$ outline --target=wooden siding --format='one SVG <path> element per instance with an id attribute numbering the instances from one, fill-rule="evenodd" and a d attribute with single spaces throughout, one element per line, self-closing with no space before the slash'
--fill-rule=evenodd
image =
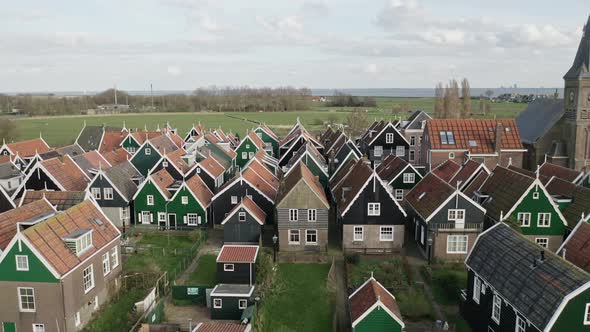
<path id="1" fill-rule="evenodd" d="M 253 285 L 256 283 L 255 276 L 255 269 L 256 263 L 223 263 L 219 262 L 221 263 L 217 263 L 217 282 L 224 284 L 244 284 Z M 234 264 L 234 271 L 224 271 L 224 264 Z"/>
<path id="2" fill-rule="evenodd" d="M 289 221 L 289 208 L 281 208 L 277 210 L 277 227 L 279 230 L 284 229 L 320 229 L 328 229 L 329 209 L 317 209 L 316 214 L 317 218 L 317 222 L 312 222 L 308 221 L 308 209 L 298 209 L 298 221 Z"/>
<path id="3" fill-rule="evenodd" d="M 254 243 L 258 244 L 260 241 L 262 227 L 250 214 L 246 212 L 246 222 L 239 222 L 239 211 L 245 212 L 246 211 L 242 208 L 237 212 L 223 225 L 224 233 L 224 243 Z"/>
<path id="4" fill-rule="evenodd" d="M 402 328 L 400 324 L 384 310 L 380 308 L 375 308 L 366 316 L 359 322 L 353 330 L 353 332 L 375 332 L 379 331 L 396 332 L 402 332 Z"/>
<path id="5" fill-rule="evenodd" d="M 211 204 L 211 211 L 210 220 L 213 220 L 215 225 L 221 224 L 221 223 L 225 218 L 226 214 L 229 213 L 236 204 L 231 204 L 231 196 L 237 196 L 239 202 L 241 198 L 251 194 L 253 201 L 267 214 L 266 223 L 274 224 L 274 203 L 269 201 L 256 190 L 251 187 L 247 182 L 238 180 L 234 183 L 221 194 L 214 199 Z"/>

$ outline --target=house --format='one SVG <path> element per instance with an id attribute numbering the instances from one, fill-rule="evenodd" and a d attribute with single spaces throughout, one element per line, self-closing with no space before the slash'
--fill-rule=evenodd
<path id="1" fill-rule="evenodd" d="M 296 153 L 304 143 L 309 142 L 314 145 L 317 150 L 322 154 L 324 148 L 322 144 L 307 131 L 300 122 L 297 122 L 295 126 L 291 130 L 287 136 L 280 142 L 279 147 L 280 158 L 279 159 L 279 166 L 284 166 L 291 158 L 294 153 Z"/>
<path id="2" fill-rule="evenodd" d="M 130 132 L 129 131 L 121 143 L 119 147 L 125 148 L 133 156 L 136 152 L 146 141 L 163 135 L 166 132 L 160 131 L 147 131 L 147 127 L 143 129 L 145 130 Z"/>
<path id="3" fill-rule="evenodd" d="M 74 161 L 69 155 L 64 155 L 62 161 L 57 158 L 54 158 L 37 162 L 26 176 L 21 185 L 14 193 L 12 197 L 14 199 L 20 196 L 25 190 L 48 190 L 71 191 L 81 191 L 85 190 L 90 179 L 84 172 Z"/>
<path id="4" fill-rule="evenodd" d="M 410 143 L 406 139 L 399 131 L 396 127 L 397 123 L 395 122 L 380 120 L 382 121 L 375 121 L 361 137 L 359 141 L 360 150 L 370 158 L 368 159 L 376 165 L 376 166 L 380 164 L 383 159 L 389 155 L 394 155 L 404 159 L 408 160 Z"/>
<path id="5" fill-rule="evenodd" d="M 405 223 L 407 214 L 400 204 L 393 196 L 384 182 L 375 171 L 370 168 L 367 160 L 361 158 L 349 171 L 332 189 L 332 195 L 336 201 L 336 205 L 338 222 L 341 226 L 343 251 L 348 252 L 379 253 L 400 250 L 404 244 L 404 237 Z"/>
<path id="6" fill-rule="evenodd" d="M 216 259 L 217 267 L 217 282 L 224 284 L 240 284 L 255 285 L 256 281 L 256 262 L 259 250 L 259 246 L 249 245 L 223 245 L 219 254 Z"/>
<path id="7" fill-rule="evenodd" d="M 14 162 L 9 160 L 0 164 L 0 186 L 8 195 L 12 195 L 18 188 L 21 184 L 25 176 L 19 167 Z"/>
<path id="8" fill-rule="evenodd" d="M 195 142 L 205 135 L 206 131 L 205 127 L 199 122 L 197 126 L 193 125 L 183 140 L 187 143 L 193 143 Z"/>
<path id="9" fill-rule="evenodd" d="M 406 201 L 409 208 L 408 212 L 413 220 L 410 229 L 414 232 L 413 238 L 421 252 L 428 260 L 435 258 L 444 261 L 463 261 L 479 234 L 483 229 L 486 210 L 457 188 L 452 186 L 432 173 L 428 173 L 406 196 Z"/>
<path id="10" fill-rule="evenodd" d="M 138 187 L 134 179 L 142 179 L 141 175 L 130 162 L 125 162 L 118 165 L 105 169 L 99 168 L 96 174 L 88 186 L 87 191 L 94 199 L 103 211 L 116 226 L 124 228 L 127 225 L 131 225 L 133 221 L 133 215 L 131 211 L 133 199 Z"/>
<path id="11" fill-rule="evenodd" d="M 224 148 L 217 144 L 207 139 L 214 135 L 207 134 L 203 140 L 204 144 L 195 150 L 197 154 L 197 161 L 200 161 L 209 157 L 213 157 L 217 162 L 221 164 L 225 171 L 224 174 L 224 183 L 231 179 L 235 174 L 237 153 L 233 150 Z"/>
<path id="12" fill-rule="evenodd" d="M 348 160 L 352 158 L 356 160 L 361 159 L 362 154 L 354 142 L 347 137 L 341 130 L 333 131 L 329 127 L 326 133 L 320 139 L 325 146 L 324 153 L 329 165 L 329 172 L 331 173 L 335 172 L 338 168 Z"/>
<path id="13" fill-rule="evenodd" d="M 150 174 L 138 188 L 133 197 L 133 201 L 134 221 L 136 225 L 157 226 L 163 228 L 176 228 L 177 225 L 175 215 L 170 221 L 166 212 L 166 204 L 173 194 L 167 189 L 176 183 L 175 179 L 164 169 L 155 173 Z"/>
<path id="14" fill-rule="evenodd" d="M 389 291 L 372 276 L 368 280 L 353 292 L 348 298 L 350 313 L 352 332 L 400 332 L 404 331 L 405 325 L 402 319 L 399 307 L 395 298 Z"/>
<path id="15" fill-rule="evenodd" d="M 539 176 L 542 177 L 549 178 L 556 177 L 575 184 L 583 184 L 583 181 L 586 174 L 584 172 L 565 167 L 547 162 L 545 162 L 540 166 L 538 168 Z"/>
<path id="16" fill-rule="evenodd" d="M 210 321 L 208 322 L 201 322 L 197 324 L 197 326 L 190 332 L 251 332 L 252 328 L 250 324 L 242 324 L 227 322 L 218 322 Z"/>
<path id="17" fill-rule="evenodd" d="M 183 179 L 188 177 L 187 174 L 191 168 L 191 167 L 185 158 L 186 152 L 182 149 L 177 149 L 177 150 L 167 153 L 161 157 L 161 158 L 150 171 L 153 173 L 165 168 L 172 177 L 176 180 L 182 181 Z"/>
<path id="18" fill-rule="evenodd" d="M 459 165 L 469 158 L 484 164 L 491 170 L 496 164 L 506 166 L 510 164 L 522 168 L 525 151 L 527 150 L 523 147 L 516 123 L 513 119 L 492 120 L 488 119 L 433 119 L 427 121 L 421 148 L 422 158 L 428 171 L 434 169 L 446 160 L 455 160 Z"/>
<path id="19" fill-rule="evenodd" d="M 479 163 L 473 159 L 469 159 L 461 165 L 459 169 L 450 180 L 445 180 L 454 187 L 458 187 L 461 191 L 465 192 L 466 189 L 471 186 L 475 186 L 479 188 L 483 182 L 481 181 L 487 178 L 491 172 L 485 165 L 484 163 Z M 433 173 L 440 175 L 440 169 L 444 164 L 443 162 Z M 472 195 L 467 195 L 470 197 Z M 443 175 L 445 178 L 447 177 Z"/>
<path id="20" fill-rule="evenodd" d="M 58 211 L 64 211 L 90 198 L 90 195 L 85 191 L 64 191 L 42 190 L 35 191 L 31 190 L 26 190 L 18 202 L 18 206 L 21 207 L 40 200 L 46 200 Z"/>
<path id="21" fill-rule="evenodd" d="M 393 193 L 395 199 L 402 202 L 408 191 L 412 189 L 423 177 L 421 173 L 410 163 L 404 159 L 393 155 L 388 155 L 376 169 L 376 171 L 379 176 L 387 185 L 389 191 Z"/>
<path id="22" fill-rule="evenodd" d="M 240 203 L 234 206 L 226 216 L 222 222 L 224 234 L 224 243 L 236 244 L 247 243 L 261 243 L 262 229 L 266 219 L 266 213 L 249 197 L 247 196 L 240 199 Z"/>
<path id="23" fill-rule="evenodd" d="M 265 144 L 265 151 L 270 155 L 276 158 L 280 157 L 279 156 L 279 147 L 280 139 L 266 124 L 262 124 L 257 127 L 254 131 L 260 138 Z"/>
<path id="24" fill-rule="evenodd" d="M 444 161 L 431 171 L 434 174 L 443 180 L 447 182 L 451 182 L 451 181 L 458 173 L 461 169 L 461 165 L 454 161 L 449 159 Z"/>
<path id="25" fill-rule="evenodd" d="M 279 241 L 279 249 L 284 252 L 301 251 L 327 251 L 328 239 L 328 223 L 330 206 L 322 185 L 303 162 L 298 163 L 281 182 L 278 193 L 276 203 L 277 226 Z"/>
<path id="26" fill-rule="evenodd" d="M 254 131 L 250 131 L 242 140 L 238 146 L 235 150 L 237 154 L 236 161 L 236 165 L 241 168 L 243 168 L 247 162 L 253 158 L 256 153 L 260 150 L 265 150 L 266 144 Z"/>
<path id="27" fill-rule="evenodd" d="M 328 165 L 321 153 L 317 150 L 313 144 L 307 142 L 302 145 L 297 152 L 293 154 L 291 158 L 285 166 L 283 166 L 283 171 L 286 176 L 296 167 L 301 163 L 304 163 L 308 169 L 319 180 L 323 187 L 327 186 L 329 178 Z"/>
<path id="28" fill-rule="evenodd" d="M 73 144 L 57 148 L 56 149 L 57 152 L 61 155 L 69 155 L 73 157 L 74 156 L 83 154 L 85 152 L 83 148 L 79 145 L 76 143 Z"/>
<path id="29" fill-rule="evenodd" d="M 166 204 L 165 208 L 168 215 L 168 228 L 174 228 L 177 226 L 192 228 L 198 226 L 205 226 L 209 223 L 208 212 L 213 194 L 204 182 L 199 176 L 193 176 L 190 179 L 183 181 Z"/>
<path id="30" fill-rule="evenodd" d="M 0 149 L 0 155 L 10 155 L 15 156 L 17 155 L 25 161 L 27 161 L 37 154 L 42 154 L 51 151 L 51 149 L 41 136 L 39 138 L 23 141 L 10 143 L 6 144 L 4 141 Z"/>
<path id="31" fill-rule="evenodd" d="M 77 156 L 73 156 L 72 159 L 86 175 L 89 178 L 93 178 L 97 172 L 99 168 L 108 168 L 112 166 L 98 151 L 94 150 Z"/>
<path id="32" fill-rule="evenodd" d="M 30 331 L 32 326 L 34 331 L 79 331 L 89 322 L 92 317 L 118 290 L 119 276 L 122 270 L 119 250 L 121 234 L 93 201 L 88 200 L 49 218 L 30 225 L 17 225 L 18 230 L 0 257 L 0 291 L 3 295 L 3 300 L 0 306 L 0 318 L 4 331 Z"/>
<path id="33" fill-rule="evenodd" d="M 216 320 L 241 320 L 242 314 L 250 305 L 254 304 L 253 294 L 255 286 L 246 284 L 217 284 L 210 294 L 211 303 L 210 312 L 211 319 Z"/>
<path id="34" fill-rule="evenodd" d="M 169 136 L 164 134 L 151 139 L 147 139 L 136 151 L 130 161 L 139 171 L 143 176 L 147 176 L 149 173 L 161 159 L 166 154 L 176 151 L 178 148 Z"/>
<path id="35" fill-rule="evenodd" d="M 279 176 L 281 170 L 279 166 L 279 160 L 270 155 L 263 150 L 259 150 L 255 155 L 254 158 L 261 163 L 272 172 L 275 176 Z"/>
<path id="36" fill-rule="evenodd" d="M 501 166 L 497 166 L 487 180 L 482 186 L 477 194 L 483 201 L 482 205 L 487 211 L 486 216 L 490 224 L 512 220 L 520 229 L 523 234 L 532 241 L 552 251 L 556 251 L 563 242 L 567 226 L 567 222 L 557 205 L 539 178 L 534 178 Z"/>
<path id="37" fill-rule="evenodd" d="M 198 176 L 201 178 L 212 192 L 216 192 L 224 183 L 224 177 L 225 169 L 220 162 L 213 157 L 209 155 L 208 157 L 199 161 L 195 163 L 192 167 L 187 173 L 187 177 Z"/>
<path id="38" fill-rule="evenodd" d="M 102 125 L 87 125 L 84 121 L 84 125 L 77 137 L 74 144 L 81 148 L 86 152 L 95 150 L 106 151 L 103 149 L 101 149 L 104 138 L 107 133 L 116 133 L 120 136 L 122 132 L 124 136 L 127 135 L 128 131 L 125 125 L 122 127 L 113 127 Z M 75 154 L 71 154 L 72 156 Z"/>
<path id="39" fill-rule="evenodd" d="M 278 178 L 255 158 L 233 179 L 222 186 L 212 199 L 211 209 L 212 219 L 215 225 L 220 225 L 224 220 L 226 216 L 241 200 L 241 198 L 249 196 L 256 205 L 262 209 L 266 215 L 266 223 L 274 224 L 274 213 L 275 201 L 279 187 L 279 182 Z"/>
<path id="40" fill-rule="evenodd" d="M 590 275 L 551 252 L 544 250 L 524 237 L 505 223 L 498 223 L 480 235 L 465 262 L 468 272 L 467 289 L 463 291 L 461 310 L 463 317 L 470 323 L 472 330 L 477 331 L 555 332 L 570 331 L 589 331 L 590 306 L 586 303 L 590 301 Z"/>
<path id="41" fill-rule="evenodd" d="M 418 169 L 425 169 L 424 161 L 422 158 L 421 149 L 426 121 L 433 119 L 424 110 L 415 110 L 408 118 L 408 119 L 401 122 L 399 128 L 401 132 L 409 143 L 408 160 L 412 165 Z"/>
<path id="42" fill-rule="evenodd" d="M 545 185 L 548 192 L 558 206 L 568 224 L 572 226 L 577 224 L 579 220 L 587 221 L 590 217 L 590 188 L 579 186 L 557 177 L 552 177 Z"/>
<path id="43" fill-rule="evenodd" d="M 0 258 L 18 231 L 17 229 L 19 225 L 31 225 L 48 218 L 56 214 L 56 210 L 52 204 L 46 199 L 42 199 L 22 205 L 22 206 L 0 213 Z"/>

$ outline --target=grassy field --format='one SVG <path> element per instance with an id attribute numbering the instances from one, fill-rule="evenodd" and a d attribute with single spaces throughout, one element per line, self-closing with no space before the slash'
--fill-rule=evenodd
<path id="1" fill-rule="evenodd" d="M 330 264 L 280 264 L 278 274 L 273 283 L 273 289 L 260 306 L 258 319 L 264 320 L 262 332 L 301 331 L 331 331 L 333 312 L 330 296 L 326 287 L 328 273 L 330 268 Z M 289 307 L 293 310 L 284 310 Z"/>
<path id="2" fill-rule="evenodd" d="M 200 257 L 198 263 L 196 271 L 191 274 L 188 279 L 186 284 L 194 286 L 208 286 L 206 285 L 213 286 L 216 284 L 216 256 L 207 254 Z"/>
<path id="3" fill-rule="evenodd" d="M 102 116 L 62 116 L 52 117 L 22 118 L 16 120 L 19 136 L 16 140 L 36 138 L 41 133 L 47 142 L 53 146 L 63 146 L 74 142 L 85 122 L 89 125 L 101 125 L 122 126 L 125 121 L 127 128 L 142 128 L 146 125 L 149 130 L 155 130 L 158 124 L 162 127 L 168 120 L 173 126 L 178 128 L 181 136 L 187 132 L 192 124 L 200 122 L 209 128 L 221 127 L 226 131 L 231 131 L 243 135 L 247 130 L 256 126 L 256 122 L 266 123 L 280 134 L 288 130 L 295 122 L 297 118 L 310 130 L 318 130 L 323 128 L 323 123 L 330 120 L 338 122 L 344 122 L 347 115 L 356 108 L 329 107 L 314 103 L 311 110 L 298 112 L 256 113 L 160 113 L 126 114 Z M 382 98 L 377 98 L 378 106 L 374 108 L 359 108 L 367 111 L 369 120 L 380 119 L 405 118 L 410 113 L 399 111 L 402 106 L 406 109 L 423 109 L 432 114 L 434 107 L 434 98 Z M 526 107 L 526 104 L 494 103 L 491 107 L 491 112 L 487 117 L 513 117 Z M 478 102 L 474 101 L 473 106 L 474 110 L 478 109 Z"/>

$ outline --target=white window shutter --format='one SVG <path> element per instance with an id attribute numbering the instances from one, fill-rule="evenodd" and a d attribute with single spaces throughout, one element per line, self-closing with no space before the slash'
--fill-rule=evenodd
<path id="1" fill-rule="evenodd" d="M 187 216 L 185 216 L 187 215 L 183 216 L 183 223 L 186 224 L 187 224 Z"/>
<path id="2" fill-rule="evenodd" d="M 140 213 L 142 212 L 138 213 L 138 221 L 141 222 L 142 222 L 142 213 Z"/>

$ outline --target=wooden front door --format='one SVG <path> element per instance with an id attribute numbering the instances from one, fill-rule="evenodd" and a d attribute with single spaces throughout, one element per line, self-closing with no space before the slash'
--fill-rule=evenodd
<path id="1" fill-rule="evenodd" d="M 176 219 L 176 215 L 174 214 L 168 214 L 168 228 L 171 229 L 176 229 L 177 227 Z"/>

